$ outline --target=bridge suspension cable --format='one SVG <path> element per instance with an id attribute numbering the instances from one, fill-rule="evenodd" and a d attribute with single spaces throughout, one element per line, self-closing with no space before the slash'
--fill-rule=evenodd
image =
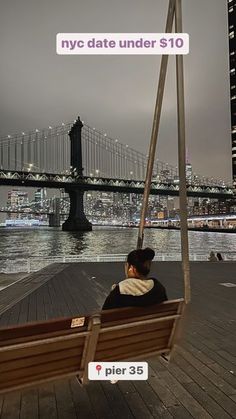
<path id="1" fill-rule="evenodd" d="M 25 171 L 41 173 L 64 174 L 70 174 L 70 144 L 69 133 L 75 121 L 52 127 L 50 126 L 45 129 L 19 133 L 18 134 L 5 136 L 0 138 L 0 169 L 12 171 Z M 127 144 L 123 144 L 116 139 L 110 137 L 104 133 L 83 123 L 82 133 L 81 137 L 82 143 L 82 150 L 83 172 L 84 176 L 124 179 L 144 180 L 147 166 L 147 156 L 143 153 L 134 149 Z M 178 182 L 178 174 L 177 167 L 156 159 L 155 158 L 153 170 L 153 179 L 159 182 L 171 183 Z M 227 186 L 225 182 L 192 174 L 192 182 L 194 185 Z"/>

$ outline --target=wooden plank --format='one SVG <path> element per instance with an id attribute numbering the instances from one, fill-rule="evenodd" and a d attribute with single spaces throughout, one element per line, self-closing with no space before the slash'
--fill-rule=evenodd
<path id="1" fill-rule="evenodd" d="M 226 382 L 232 386 L 230 387 L 236 388 L 236 377 L 233 370 L 227 371 L 223 368 L 217 363 L 213 363 L 208 366 L 212 369 L 212 370 Z"/>
<path id="2" fill-rule="evenodd" d="M 142 334 L 136 334 L 124 337 L 121 340 L 120 336 L 118 339 L 107 340 L 103 342 L 98 342 L 98 344 L 96 350 L 98 352 L 105 350 L 113 351 L 113 348 L 117 348 L 121 343 L 123 347 L 130 343 L 132 343 L 132 345 L 136 343 L 137 345 L 137 351 L 138 353 L 139 344 L 144 341 L 150 341 L 157 340 L 161 338 L 165 337 L 167 342 L 171 332 L 171 329 L 161 329 L 163 330 L 159 330 L 150 332 L 144 332 L 144 330 Z"/>
<path id="3" fill-rule="evenodd" d="M 134 386 L 139 394 L 140 398 L 142 398 L 145 404 L 148 408 L 153 417 L 156 418 L 171 419 L 172 417 L 165 405 L 162 402 L 158 396 L 154 391 L 148 382 L 138 381 L 134 381 Z"/>
<path id="4" fill-rule="evenodd" d="M 185 349 L 181 347 L 182 348 L 178 348 L 178 352 L 190 363 L 197 369 L 201 371 L 201 373 L 207 377 L 207 379 L 211 381 L 214 385 L 218 387 L 227 395 L 231 395 L 236 394 L 236 388 L 234 388 L 220 377 L 213 371 L 207 366 L 199 361 L 195 356 L 189 354 Z"/>
<path id="5" fill-rule="evenodd" d="M 71 308 L 68 303 L 68 298 L 65 299 L 63 293 L 64 290 L 60 287 L 60 278 L 59 281 L 55 281 L 55 279 L 53 279 L 51 283 L 54 288 L 55 296 L 56 300 L 55 301 L 57 305 L 60 305 L 60 309 L 63 317 L 67 317 L 72 315 Z"/>
<path id="6" fill-rule="evenodd" d="M 121 391 L 123 395 L 129 394 L 135 392 L 136 392 L 136 390 L 134 386 L 133 381 L 128 381 L 124 380 L 126 381 L 119 381 L 117 382 L 115 387 L 118 387 L 120 391 Z"/>
<path id="7" fill-rule="evenodd" d="M 37 321 L 47 320 L 46 319 L 45 307 L 44 300 L 44 295 L 42 287 L 40 287 L 36 292 L 36 308 L 37 312 L 36 313 L 37 317 Z"/>
<path id="8" fill-rule="evenodd" d="M 210 414 L 215 418 L 229 419 L 230 417 L 208 394 L 205 389 L 203 389 L 188 376 L 183 370 L 179 368 L 172 361 L 167 368 L 171 375 L 175 377 L 176 380 L 180 382 L 183 386 L 208 412 Z M 157 369 L 158 372 L 158 366 Z"/>
<path id="9" fill-rule="evenodd" d="M 193 382 L 192 378 L 184 372 L 184 370 L 179 368 L 175 363 L 171 361 L 168 364 L 160 358 L 161 359 L 154 359 L 156 358 L 149 360 L 149 365 L 150 365 L 157 375 L 162 371 L 168 371 L 176 377 L 177 377 L 179 382 L 184 384 Z"/>
<path id="10" fill-rule="evenodd" d="M 181 299 L 179 300 L 170 300 L 163 303 L 150 306 L 140 307 L 131 307 L 119 308 L 119 310 L 115 309 L 105 310 L 101 312 L 101 316 L 102 326 L 105 327 L 105 323 L 113 322 L 118 321 L 123 319 L 127 320 L 131 318 L 140 317 L 144 317 L 154 315 L 164 314 L 167 312 L 172 311 L 177 312 L 179 304 L 184 300 Z"/>
<path id="11" fill-rule="evenodd" d="M 69 382 L 68 380 L 62 380 L 64 381 L 59 381 L 54 384 L 56 398 L 57 408 L 58 419 L 77 419 L 77 416 L 75 407 L 70 387 Z"/>
<path id="12" fill-rule="evenodd" d="M 236 356 L 231 355 L 230 353 L 224 350 L 218 350 L 217 353 L 218 354 L 225 359 L 229 361 L 234 365 L 236 365 Z"/>
<path id="13" fill-rule="evenodd" d="M 77 333 L 78 333 L 79 328 L 72 328 L 74 329 L 52 332 L 44 333 L 37 335 L 32 335 L 14 338 L 9 338 L 5 340 L 2 340 L 0 344 L 0 350 L 4 347 L 9 347 L 14 345 L 15 346 L 19 344 L 24 344 L 32 342 L 41 341 L 58 337 L 68 336 L 72 336 Z M 81 338 L 86 336 L 86 332 L 80 331 L 81 335 Z"/>
<path id="14" fill-rule="evenodd" d="M 215 400 L 228 414 L 234 417 L 235 411 L 235 404 L 225 394 L 203 375 L 201 374 L 201 370 L 197 370 L 196 368 L 186 361 L 183 357 L 179 355 L 175 355 L 175 363 L 181 367 L 179 368 L 183 368 L 185 372 L 191 376 L 195 382 Z"/>
<path id="15" fill-rule="evenodd" d="M 157 377 L 155 373 L 149 366 L 149 377 L 148 382 L 154 391 L 162 402 L 166 408 L 180 406 L 181 403 L 180 403 L 170 389 L 166 386 L 165 381 L 158 376 Z"/>
<path id="16" fill-rule="evenodd" d="M 109 348 L 102 350 L 97 350 L 95 356 L 95 360 L 100 360 L 100 361 L 108 359 L 112 356 L 116 359 L 121 356 L 129 358 L 134 354 L 138 355 L 145 351 L 152 351 L 156 350 L 157 351 L 163 348 L 163 349 L 167 347 L 168 339 L 169 335 L 163 337 L 150 339 L 149 341 L 142 341 L 138 343 L 134 342 L 122 346 L 118 346 L 118 344 L 122 345 L 122 341 L 119 342 L 115 348 L 112 348 L 112 355 Z"/>
<path id="17" fill-rule="evenodd" d="M 125 323 L 129 324 L 138 321 L 144 321 L 150 319 L 164 318 L 168 316 L 173 316 L 177 314 L 177 310 L 173 309 L 163 311 L 154 313 L 148 313 L 145 315 L 142 314 L 138 315 L 136 310 L 136 313 L 132 315 L 130 313 L 129 317 L 125 318 L 123 315 L 122 318 L 114 319 L 111 321 L 107 320 L 107 321 L 102 323 L 102 325 L 103 329 L 115 326 L 118 324 Z M 116 309 L 117 311 L 121 309 Z"/>
<path id="18" fill-rule="evenodd" d="M 90 383 L 86 388 L 87 393 L 92 407 L 93 411 L 96 412 L 96 417 L 100 419 L 111 419 L 112 417 L 112 409 L 106 397 L 102 387 L 100 383 L 98 382 L 90 382 Z"/>
<path id="19" fill-rule="evenodd" d="M 203 407 L 194 399 L 178 381 L 167 371 L 165 372 L 160 373 L 160 375 L 165 382 L 178 399 L 180 400 L 183 405 L 189 412 L 194 418 L 209 419 L 211 419 L 211 417 Z"/>
<path id="20" fill-rule="evenodd" d="M 38 389 L 38 394 L 39 414 L 39 419 L 43 419 L 48 418 L 53 419 L 57 419 L 58 415 L 57 414 L 57 410 L 54 386 L 53 384 L 43 384 L 45 385 L 41 385 Z"/>
<path id="21" fill-rule="evenodd" d="M 22 324 L 26 323 L 28 316 L 28 310 L 29 300 L 28 298 L 24 298 L 17 304 L 20 304 L 20 311 L 18 320 L 18 324 Z"/>
<path id="22" fill-rule="evenodd" d="M 49 362 L 62 360 L 66 358 L 78 357 L 78 363 L 82 353 L 82 348 L 76 347 L 58 351 L 36 356 L 17 359 L 12 361 L 4 362 L 0 365 L 0 374 L 7 371 L 13 371 L 24 368 L 32 367 L 32 366 L 45 364 Z"/>
<path id="23" fill-rule="evenodd" d="M 153 416 L 148 408 L 145 404 L 141 397 L 140 397 L 139 393 L 135 392 L 125 396 L 130 409 L 135 419 L 153 419 Z"/>
<path id="24" fill-rule="evenodd" d="M 87 392 L 86 387 L 80 387 L 82 386 L 78 384 L 78 381 L 74 378 L 70 380 L 70 385 L 73 401 L 77 415 L 78 418 L 85 419 L 96 419 L 97 417 L 91 405 Z"/>
<path id="25" fill-rule="evenodd" d="M 168 321 L 150 324 L 146 324 L 139 326 L 134 327 L 136 328 L 130 328 L 112 331 L 106 332 L 103 328 L 103 333 L 100 333 L 99 338 L 99 343 L 109 340 L 121 338 L 122 339 L 126 336 L 130 336 L 141 335 L 145 332 L 157 331 L 160 330 L 167 329 L 171 329 L 173 325 L 173 319 L 172 321 Z"/>
<path id="26" fill-rule="evenodd" d="M 235 375 L 231 372 L 230 374 L 230 372 L 232 368 L 232 364 L 228 363 L 226 363 L 227 367 L 223 367 L 220 363 L 213 361 L 215 360 L 219 360 L 222 364 L 222 360 L 216 353 L 207 351 L 209 357 L 203 352 L 196 348 L 191 344 L 187 343 L 187 345 L 185 342 L 184 347 L 187 349 L 198 359 L 205 364 L 211 369 L 218 375 L 231 385 L 234 388 L 236 388 L 236 379 Z M 224 360 L 223 363 L 224 365 Z"/>
<path id="27" fill-rule="evenodd" d="M 139 352 L 140 353 L 135 352 L 126 354 L 122 354 L 118 356 L 114 359 L 114 357 L 110 356 L 111 357 L 106 357 L 106 361 L 114 362 L 117 361 L 123 361 L 121 360 L 128 361 L 134 361 L 139 360 L 143 361 L 155 356 L 164 355 L 162 354 L 168 355 L 169 353 L 169 349 L 165 348 L 158 350 L 157 350 L 155 346 L 154 348 L 149 348 Z M 99 360 L 96 361 L 99 362 Z"/>
<path id="28" fill-rule="evenodd" d="M 53 280 L 51 280 L 47 285 L 47 289 L 50 296 L 51 302 L 52 303 L 51 308 L 51 313 L 54 318 L 60 318 L 64 316 L 63 310 L 60 304 L 58 303 L 55 289 L 53 285 Z"/>
<path id="29" fill-rule="evenodd" d="M 4 342 L 8 339 L 14 340 L 15 339 L 30 336 L 30 337 L 43 335 L 49 333 L 53 333 L 58 332 L 60 335 L 62 331 L 66 331 L 70 333 L 75 333 L 79 331 L 84 332 L 87 327 L 89 318 L 83 315 L 79 318 L 83 319 L 84 325 L 79 327 L 71 328 L 72 321 L 75 317 L 60 318 L 52 320 L 48 320 L 41 322 L 31 322 L 23 324 L 16 326 L 11 326 L 4 328 L 0 328 L 0 343 Z"/>
<path id="30" fill-rule="evenodd" d="M 122 411 L 122 419 L 133 419 L 134 417 L 128 405 L 127 401 L 117 385 L 112 384 L 109 382 L 104 381 L 101 384 L 102 387 L 104 392 L 112 411 L 112 418 L 116 419 L 120 419 L 121 413 Z"/>
<path id="31" fill-rule="evenodd" d="M 214 351 L 208 347 L 206 346 L 205 341 L 202 340 L 199 336 L 195 334 L 193 337 L 192 333 L 189 337 L 187 334 L 187 342 L 190 342 L 196 349 L 200 350 L 203 354 L 208 356 L 210 360 L 209 362 L 215 362 L 221 366 L 226 370 L 231 370 L 232 366 L 232 364 L 228 361 L 223 358 Z"/>
<path id="32" fill-rule="evenodd" d="M 0 419 L 1 417 L 1 416 L 3 404 L 4 399 L 3 396 L 0 395 Z"/>
<path id="33" fill-rule="evenodd" d="M 0 348 L 0 355 L 1 363 L 4 362 L 15 359 L 25 358 L 31 356 L 39 355 L 44 354 L 51 352 L 56 351 L 77 347 L 82 348 L 84 340 L 83 337 L 79 337 L 74 335 L 67 337 L 59 337 L 52 339 L 47 339 L 43 341 L 29 342 L 11 347 L 12 346 Z"/>
<path id="34" fill-rule="evenodd" d="M 32 381 L 37 378 L 37 375 L 43 374 L 47 375 L 48 373 L 50 374 L 59 370 L 60 369 L 68 369 L 68 371 L 73 371 L 71 370 L 77 371 L 79 368 L 79 361 L 77 356 L 75 356 L 70 358 L 66 358 L 42 364 L 24 368 L 24 367 L 16 370 L 4 372 L 1 373 L 1 379 L 0 388 L 4 388 L 7 383 L 13 381 L 19 381 L 27 379 L 30 381 Z"/>
<path id="35" fill-rule="evenodd" d="M 1 295 L 0 314 L 1 315 L 5 312 L 10 309 L 21 301 L 25 298 L 30 296 L 36 290 L 55 275 L 59 273 L 65 269 L 65 265 L 61 264 L 51 264 L 50 266 L 45 268 L 26 277 L 18 281 L 13 285 L 1 291 Z M 35 319 L 35 310 L 33 304 L 34 297 L 31 297 L 30 307 L 29 305 L 30 311 L 26 314 L 28 315 L 32 313 L 33 318 Z"/>
<path id="36" fill-rule="evenodd" d="M 9 310 L 7 311 L 5 311 L 0 317 L 0 326 L 3 326 L 8 325 L 10 316 L 11 315 L 11 311 Z"/>
<path id="37" fill-rule="evenodd" d="M 4 396 L 4 399 L 2 408 L 1 419 L 19 419 L 20 417 L 20 410 L 21 398 L 21 394 L 17 392 L 9 395 Z"/>
<path id="38" fill-rule="evenodd" d="M 172 349 L 174 344 L 175 344 L 180 340 L 181 330 L 183 330 L 183 326 L 182 324 L 183 318 L 182 320 L 184 310 L 186 310 L 186 306 L 184 302 L 185 301 L 183 301 L 179 303 L 177 311 L 177 314 L 181 315 L 181 318 L 176 319 L 174 322 L 167 346 L 171 348 L 172 351 Z"/>
<path id="39" fill-rule="evenodd" d="M 65 313 L 69 313 L 72 315 L 75 313 L 79 313 L 78 306 L 78 291 L 82 288 L 78 287 L 78 283 L 76 284 L 72 281 L 70 275 L 67 274 L 66 270 L 63 277 L 63 281 L 61 277 L 58 281 L 53 281 L 53 283 L 59 293 L 64 300 L 66 304 L 64 307 Z M 86 304 L 81 304 L 81 297 L 80 300 L 79 298 L 80 302 L 79 308 L 80 306 L 80 311 L 86 311 Z M 90 299 L 86 299 L 86 303 L 90 305 Z M 64 295 L 65 291 L 67 296 L 66 300 L 65 301 Z"/>
<path id="40" fill-rule="evenodd" d="M 226 413 L 224 409 L 209 396 L 206 391 L 202 390 L 196 383 L 192 382 L 184 385 L 185 389 L 193 396 L 195 400 L 197 400 L 200 405 L 214 418 L 226 419 L 230 419 L 231 417 L 230 415 Z"/>
<path id="41" fill-rule="evenodd" d="M 12 307 L 9 311 L 10 315 L 8 320 L 8 324 L 17 324 L 19 319 L 21 307 L 21 305 L 19 302 L 16 306 Z"/>
<path id="42" fill-rule="evenodd" d="M 38 390 L 36 389 L 31 389 L 29 390 L 24 390 L 21 395 L 21 396 L 20 419 L 38 419 Z"/>
<path id="43" fill-rule="evenodd" d="M 31 381 L 28 380 L 28 377 L 23 379 L 22 378 L 20 382 L 18 381 L 12 381 L 8 383 L 6 383 L 3 389 L 0 389 L 0 394 L 7 394 L 11 392 L 33 387 L 50 382 L 73 377 L 78 375 L 82 373 L 81 372 L 80 370 L 75 371 L 74 367 L 70 370 L 67 368 L 63 369 L 59 369 L 58 371 L 54 371 L 50 373 L 48 371 L 45 375 L 45 373 L 37 374 L 36 378 L 33 377 Z"/>
<path id="44" fill-rule="evenodd" d="M 175 419 L 191 419 L 194 417 L 183 407 L 185 406 L 172 406 L 168 408 L 168 410 L 173 417 Z"/>
<path id="45" fill-rule="evenodd" d="M 80 368 L 83 372 L 83 376 L 81 378 L 84 384 L 87 383 L 88 379 L 88 364 L 94 360 L 97 344 L 101 325 L 100 316 L 101 315 L 94 315 L 96 316 L 91 316 L 88 327 L 89 333 L 86 338 L 83 349 L 82 357 L 80 361 Z"/>
<path id="46" fill-rule="evenodd" d="M 100 333 L 107 333 L 111 331 L 126 329 L 128 328 L 140 326 L 147 324 L 155 324 L 167 322 L 171 320 L 176 320 L 174 319 L 180 318 L 180 315 L 169 315 L 171 316 L 163 317 L 157 317 L 145 319 L 140 320 L 139 318 L 136 318 L 134 322 L 133 319 L 131 323 L 131 321 L 123 322 L 122 324 L 117 322 L 117 324 L 104 328 L 102 328 Z"/>
<path id="47" fill-rule="evenodd" d="M 40 291 L 42 292 L 44 305 L 45 315 L 45 320 L 51 319 L 57 316 L 53 316 L 53 313 L 52 302 L 49 290 L 49 285 L 51 281 L 47 282 L 49 283 L 46 283 L 42 290 L 42 287 L 41 286 Z"/>

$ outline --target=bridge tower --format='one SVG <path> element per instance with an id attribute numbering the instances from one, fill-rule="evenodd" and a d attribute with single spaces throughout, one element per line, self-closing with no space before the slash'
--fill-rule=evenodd
<path id="1" fill-rule="evenodd" d="M 70 210 L 68 219 L 64 222 L 62 226 L 62 230 L 67 231 L 92 231 L 92 225 L 87 219 L 84 212 L 84 206 L 83 202 L 84 192 L 76 187 L 76 188 L 71 185 L 69 185 L 65 188 L 65 192 L 69 194 L 70 200 Z M 79 116 L 78 118 L 72 127 L 69 133 L 71 144 L 71 170 L 72 176 L 83 176 L 82 157 L 81 131 L 83 126 Z"/>

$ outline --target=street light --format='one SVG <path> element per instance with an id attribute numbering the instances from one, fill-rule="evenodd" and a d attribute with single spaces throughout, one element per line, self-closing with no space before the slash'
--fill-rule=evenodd
<path id="1" fill-rule="evenodd" d="M 34 163 L 30 163 L 29 166 L 28 170 L 30 173 L 31 168 L 32 170 L 33 164 Z"/>

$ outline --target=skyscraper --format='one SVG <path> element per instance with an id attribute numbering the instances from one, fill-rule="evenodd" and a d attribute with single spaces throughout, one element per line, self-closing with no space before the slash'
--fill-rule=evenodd
<path id="1" fill-rule="evenodd" d="M 233 180 L 236 185 L 236 73 L 236 63 L 235 59 L 236 53 L 236 0 L 228 0 L 228 11 L 229 33 L 229 51 L 230 57 L 229 55 L 230 63 L 230 85 L 231 107 L 231 122 L 232 132 L 232 152 L 233 174 Z"/>
<path id="2" fill-rule="evenodd" d="M 8 192 L 7 206 L 10 211 L 15 210 L 20 210 L 23 206 L 24 208 L 29 205 L 28 192 L 17 190 L 12 190 Z M 19 214 L 12 212 L 14 213 L 9 212 L 6 216 L 10 219 L 15 219 L 22 218 L 22 214 L 18 213 Z"/>
<path id="3" fill-rule="evenodd" d="M 35 206 L 37 209 L 41 209 L 44 208 L 46 198 L 47 194 L 46 192 L 46 188 L 40 188 L 35 191 Z"/>
<path id="4" fill-rule="evenodd" d="M 11 209 L 16 210 L 14 209 L 19 209 L 19 207 L 24 206 L 28 204 L 28 192 L 17 190 L 12 190 L 8 192 L 7 207 L 11 207 Z"/>

